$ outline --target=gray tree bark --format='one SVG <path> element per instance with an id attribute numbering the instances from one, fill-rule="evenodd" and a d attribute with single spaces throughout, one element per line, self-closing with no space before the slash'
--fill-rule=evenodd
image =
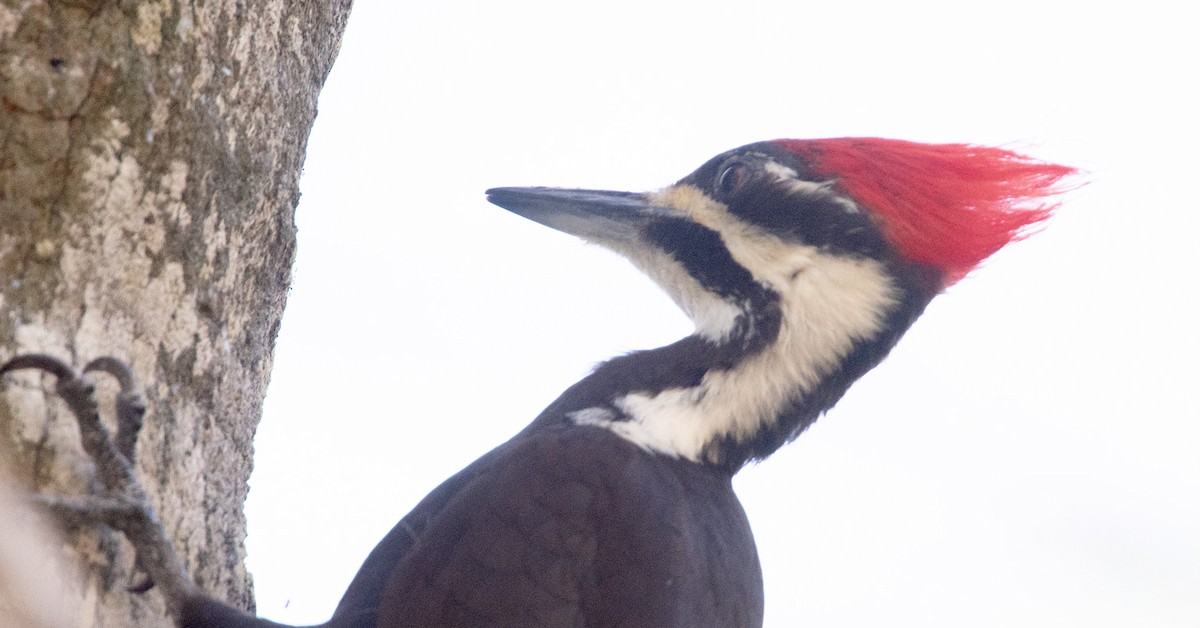
<path id="1" fill-rule="evenodd" d="M 140 378 L 151 408 L 139 442 L 139 470 L 184 561 L 201 588 L 236 605 L 253 608 L 252 585 L 243 565 L 244 506 L 253 445 L 293 260 L 298 180 L 320 90 L 338 49 L 351 0 L 0 0 L 0 362 L 19 353 L 44 352 L 78 365 L 108 353 L 127 360 Z M 24 371 L 0 385 L 0 466 L 19 490 L 77 494 L 87 485 L 91 470 L 80 449 L 75 423 L 50 393 L 54 378 Z M 69 530 L 58 553 L 83 569 L 55 571 L 66 584 L 68 617 L 75 626 L 166 626 L 157 595 L 129 595 L 133 557 L 124 541 L 105 531 Z"/>

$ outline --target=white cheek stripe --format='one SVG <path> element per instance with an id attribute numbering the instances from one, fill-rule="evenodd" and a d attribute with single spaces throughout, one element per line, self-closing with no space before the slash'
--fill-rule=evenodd
<path id="1" fill-rule="evenodd" d="M 874 336 L 883 327 L 886 314 L 896 303 L 896 286 L 879 262 L 822 253 L 815 248 L 777 242 L 777 246 L 765 246 L 762 240 L 751 242 L 727 237 L 732 230 L 722 229 L 733 257 L 781 295 L 782 327 L 775 343 L 728 371 L 709 371 L 697 387 L 665 390 L 657 394 L 631 393 L 613 401 L 630 419 L 618 422 L 610 411 L 581 411 L 572 417 L 576 422 L 603 426 L 642 447 L 668 455 L 699 462 L 705 448 L 713 439 L 730 436 L 739 441 L 750 437 L 765 425 L 777 420 L 782 411 L 816 387 L 843 360 L 856 341 Z M 709 313 L 710 321 L 697 320 L 697 327 L 711 325 L 708 333 L 714 333 L 717 321 L 728 317 Z M 692 309 L 691 315 L 705 314 Z"/>
<path id="2" fill-rule="evenodd" d="M 764 165 L 764 170 L 774 175 L 786 184 L 794 194 L 805 196 L 826 198 L 836 203 L 847 213 L 859 213 L 860 209 L 853 200 L 838 193 L 835 187 L 835 181 L 831 180 L 817 182 L 800 179 L 798 173 L 791 168 L 780 164 L 774 161 L 767 161 Z"/>

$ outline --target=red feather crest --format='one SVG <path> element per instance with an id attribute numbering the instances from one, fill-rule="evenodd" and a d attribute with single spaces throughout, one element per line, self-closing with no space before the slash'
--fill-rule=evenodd
<path id="1" fill-rule="evenodd" d="M 904 257 L 942 269 L 945 285 L 953 284 L 1003 246 L 1026 235 L 1030 228 L 1047 219 L 1059 203 L 1050 198 L 1062 192 L 1061 179 L 1077 172 L 1073 168 L 1039 161 L 1005 149 L 965 144 L 927 144 L 883 138 L 832 138 L 808 140 L 776 140 L 807 163 L 817 174 L 835 179 L 842 190 L 861 206 L 879 217 L 888 238 Z"/>

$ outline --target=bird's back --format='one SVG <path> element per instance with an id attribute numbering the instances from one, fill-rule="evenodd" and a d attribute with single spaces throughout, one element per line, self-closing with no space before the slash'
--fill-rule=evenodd
<path id="1" fill-rule="evenodd" d="M 748 522 L 733 492 L 729 475 L 697 464 L 650 453 L 602 428 L 565 425 L 521 435 L 489 453 L 435 490 L 381 542 L 346 595 L 338 614 L 350 614 L 364 605 L 379 604 L 377 627 L 508 627 L 644 627 L 733 628 L 761 626 L 763 601 L 760 569 Z M 373 561 L 394 566 L 386 575 L 370 574 Z"/>

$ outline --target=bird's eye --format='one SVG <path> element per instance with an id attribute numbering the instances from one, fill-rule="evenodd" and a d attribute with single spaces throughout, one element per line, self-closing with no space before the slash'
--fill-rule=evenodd
<path id="1" fill-rule="evenodd" d="M 716 192 L 723 197 L 729 197 L 739 192 L 744 186 L 749 178 L 749 169 L 744 163 L 734 163 L 725 167 L 718 176 L 716 182 Z"/>

